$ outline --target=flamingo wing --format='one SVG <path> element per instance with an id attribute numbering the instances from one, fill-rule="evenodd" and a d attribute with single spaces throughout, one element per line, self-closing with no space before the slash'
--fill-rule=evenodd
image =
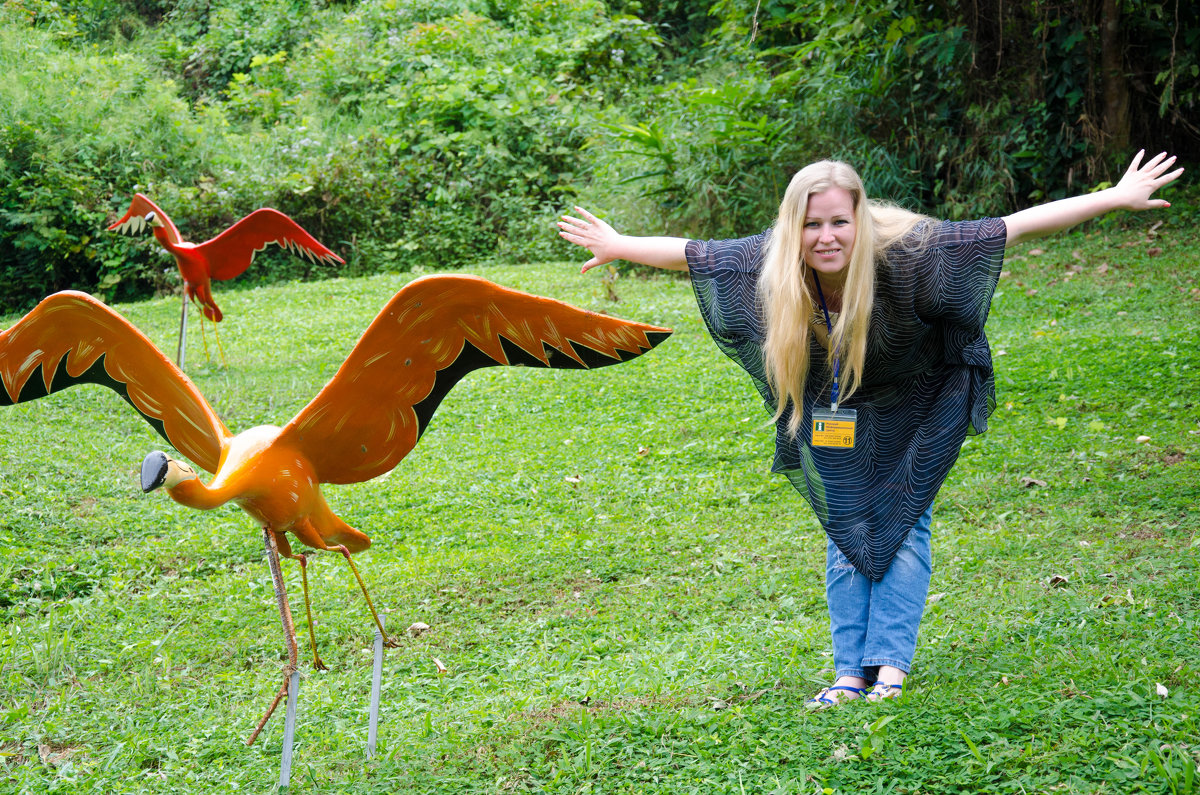
<path id="1" fill-rule="evenodd" d="M 0 334 L 0 406 L 26 402 L 81 383 L 97 383 L 116 391 L 166 440 L 189 459 L 210 472 L 215 472 L 230 434 L 194 384 L 135 327 L 103 303 L 82 292 L 64 291 L 47 297 L 17 323 Z"/>
<path id="2" fill-rule="evenodd" d="M 331 381 L 281 432 L 279 441 L 296 445 L 315 466 L 319 480 L 326 483 L 357 483 L 390 471 L 412 449 L 446 393 L 468 372 L 485 366 L 508 365 L 587 369 L 625 361 L 648 351 L 672 333 L 668 329 L 622 320 L 580 309 L 565 303 L 504 288 L 480 278 L 461 275 L 441 275 L 419 278 L 400 290 L 375 318 Z"/>
<path id="3" fill-rule="evenodd" d="M 307 257 L 311 261 L 344 262 L 339 256 L 319 242 L 288 216 L 272 208 L 262 208 L 246 216 L 216 237 L 196 247 L 208 264 L 211 278 L 219 280 L 232 279 L 244 272 L 250 265 L 255 254 L 270 244 L 274 243 L 300 256 Z"/>
<path id="4" fill-rule="evenodd" d="M 183 242 L 173 222 L 156 204 L 143 194 L 136 192 L 125 215 L 119 220 L 108 227 L 108 231 L 117 231 L 121 233 L 139 233 L 145 230 L 148 224 L 147 216 L 152 212 L 161 223 L 169 242 L 174 245 L 178 245 Z"/>

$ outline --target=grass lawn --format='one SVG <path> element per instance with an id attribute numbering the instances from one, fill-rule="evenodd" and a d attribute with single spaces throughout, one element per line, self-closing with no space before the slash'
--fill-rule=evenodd
<path id="1" fill-rule="evenodd" d="M 332 509 L 375 540 L 356 560 L 401 647 L 386 651 L 378 754 L 365 758 L 373 628 L 356 584 L 339 555 L 317 554 L 310 569 L 325 673 L 304 665 L 291 792 L 816 793 L 1180 793 L 1200 790 L 1200 587 L 1200 407 L 1200 238 L 1141 226 L 1061 236 L 1011 251 L 987 327 L 997 365 L 998 406 L 987 434 L 969 440 L 934 509 L 934 578 L 914 669 L 903 701 L 807 714 L 800 705 L 831 677 L 821 528 L 785 478 L 768 473 L 773 435 L 748 381 L 706 336 L 686 280 L 624 276 L 609 290 L 571 263 L 481 267 L 471 271 L 503 284 L 677 330 L 660 348 L 630 363 L 591 372 L 496 368 L 472 373 L 449 394 L 417 448 L 391 473 L 369 483 L 325 488 Z M 201 514 L 138 489 L 138 465 L 162 440 L 111 391 L 90 385 L 0 412 L 0 792 L 270 792 L 279 776 L 282 709 L 253 748 L 242 743 L 278 686 L 283 646 L 259 529 L 235 506 Z M 228 368 L 206 365 L 194 312 L 189 373 L 232 430 L 289 420 L 332 375 L 376 311 L 411 275 L 219 291 Z M 173 299 L 116 307 L 173 354 L 179 302 Z M 299 567 L 283 566 L 299 618 Z M 417 638 L 402 632 L 414 621 L 431 627 Z"/>

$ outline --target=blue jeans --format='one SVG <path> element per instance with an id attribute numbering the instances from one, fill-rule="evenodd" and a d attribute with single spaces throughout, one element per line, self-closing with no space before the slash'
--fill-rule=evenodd
<path id="1" fill-rule="evenodd" d="M 931 574 L 931 507 L 917 521 L 882 579 L 874 582 L 856 570 L 831 540 L 827 542 L 826 592 L 831 628 L 836 676 L 862 677 L 870 683 L 876 680 L 878 666 L 887 665 L 909 672 L 915 650 L 918 631 L 926 600 Z"/>

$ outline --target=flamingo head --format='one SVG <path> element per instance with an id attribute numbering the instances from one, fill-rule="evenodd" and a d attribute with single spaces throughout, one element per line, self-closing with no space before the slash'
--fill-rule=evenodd
<path id="1" fill-rule="evenodd" d="M 134 209 L 131 207 L 130 211 L 121 219 L 108 227 L 108 231 L 116 231 L 120 233 L 133 234 L 143 231 L 148 228 L 153 229 L 167 227 L 158 213 L 152 210 L 143 215 L 135 213 Z"/>
<path id="2" fill-rule="evenodd" d="M 180 483 L 197 477 L 196 472 L 188 465 L 174 460 L 161 451 L 153 451 L 146 456 L 141 467 L 141 485 L 143 492 L 147 493 L 163 486 L 171 489 Z"/>

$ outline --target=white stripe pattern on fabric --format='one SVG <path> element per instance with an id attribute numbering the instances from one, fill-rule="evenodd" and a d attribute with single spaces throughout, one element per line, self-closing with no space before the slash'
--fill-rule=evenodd
<path id="1" fill-rule="evenodd" d="M 881 579 L 912 526 L 931 504 L 954 463 L 965 436 L 982 433 L 996 404 L 991 356 L 983 329 L 1003 259 L 1006 231 L 1002 218 L 962 222 L 936 222 L 923 247 L 913 252 L 897 245 L 876 273 L 876 290 L 861 388 L 842 406 L 857 410 L 856 444 L 853 449 L 812 447 L 809 442 L 812 406 L 828 402 L 831 379 L 819 341 L 811 339 L 811 368 L 806 384 L 801 430 L 794 440 L 786 433 L 791 407 L 778 420 L 773 472 L 783 473 L 810 503 L 828 535 L 858 571 L 874 580 Z M 696 298 L 710 333 L 720 349 L 746 370 L 772 413 L 776 401 L 767 385 L 761 348 L 765 332 L 756 289 L 767 232 L 752 237 L 721 241 L 689 241 L 686 252 Z"/>

